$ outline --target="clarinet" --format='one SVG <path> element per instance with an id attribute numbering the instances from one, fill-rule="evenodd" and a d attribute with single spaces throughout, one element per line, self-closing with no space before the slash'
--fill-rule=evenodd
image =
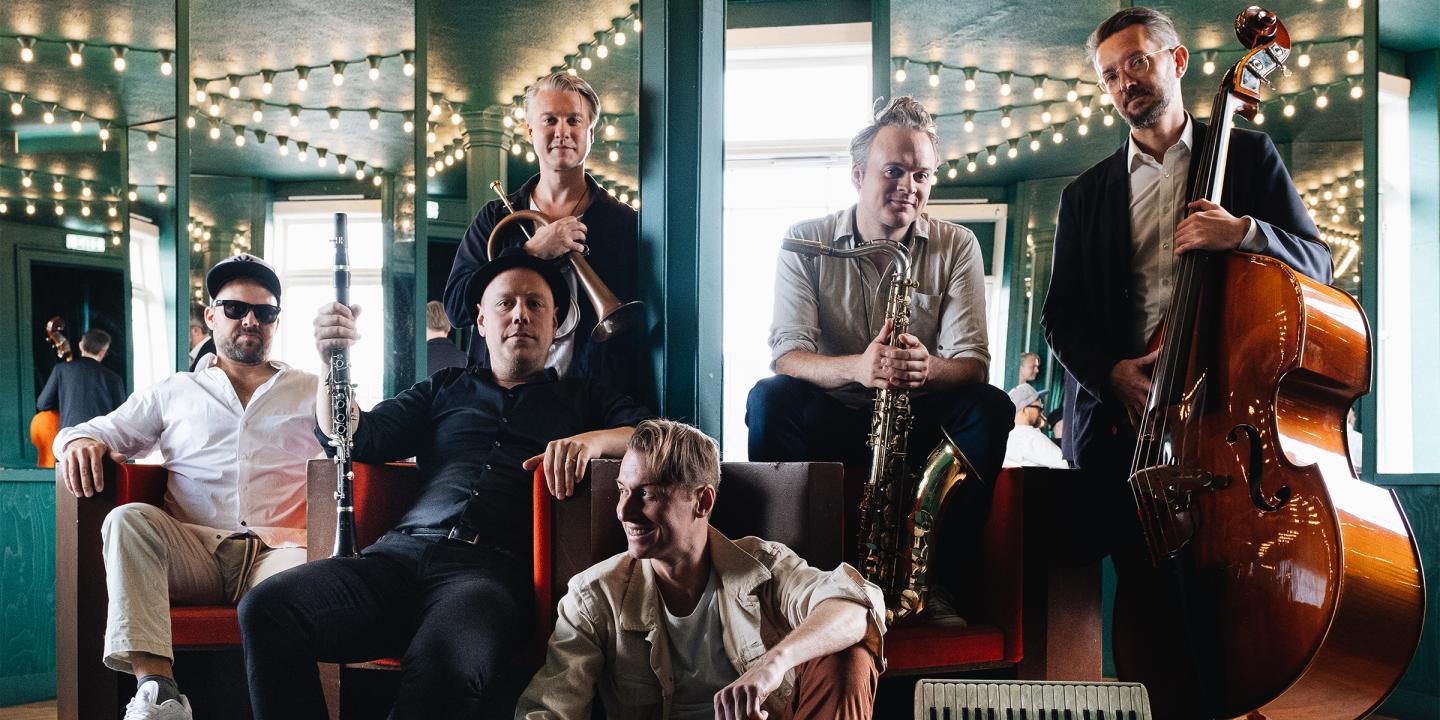
<path id="1" fill-rule="evenodd" d="M 330 392 L 332 421 L 331 444 L 336 450 L 333 461 L 336 469 L 336 529 L 332 557 L 347 557 L 357 555 L 353 499 L 352 440 L 349 425 L 352 407 L 354 385 L 350 382 L 349 348 L 342 347 L 331 351 L 329 358 L 329 376 L 327 383 Z M 335 232 L 333 240 L 335 248 L 335 289 L 337 302 L 348 307 L 350 278 L 347 241 L 347 213 L 334 213 Z"/>

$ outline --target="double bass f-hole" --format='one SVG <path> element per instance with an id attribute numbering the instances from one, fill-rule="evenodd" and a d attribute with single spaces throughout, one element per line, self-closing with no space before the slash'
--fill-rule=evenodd
<path id="1" fill-rule="evenodd" d="M 1246 472 L 1246 478 L 1252 503 L 1261 511 L 1272 512 L 1278 510 L 1287 503 L 1292 494 L 1289 486 L 1281 486 L 1276 492 L 1273 498 L 1267 498 L 1262 486 L 1263 468 L 1263 458 L 1259 433 L 1253 425 L 1241 424 L 1232 428 L 1227 435 L 1227 442 L 1233 446 L 1239 441 L 1241 435 L 1247 437 L 1249 456 Z"/>

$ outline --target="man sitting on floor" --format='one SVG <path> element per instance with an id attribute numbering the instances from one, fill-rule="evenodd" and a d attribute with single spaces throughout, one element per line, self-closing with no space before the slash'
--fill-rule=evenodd
<path id="1" fill-rule="evenodd" d="M 270 344 L 279 323 L 281 286 L 276 273 L 261 259 L 243 253 L 216 264 L 206 275 L 206 287 L 213 300 L 204 317 L 213 333 L 218 353 L 204 355 L 194 372 L 180 373 L 135 394 L 113 412 L 62 431 L 55 439 L 57 481 L 79 498 L 103 491 L 102 459 L 118 461 L 158 450 L 169 473 L 164 509 L 143 503 L 124 504 L 109 512 L 102 527 L 108 606 L 103 661 L 108 667 L 137 676 L 138 693 L 127 707 L 126 720 L 189 720 L 192 711 L 173 681 L 170 604 L 232 604 L 263 579 L 305 561 L 306 460 L 321 456 L 321 447 L 311 432 L 317 377 L 268 358 Z"/>
<path id="2" fill-rule="evenodd" d="M 641 423 L 632 436 L 620 470 L 617 515 L 625 530 L 629 550 L 594 566 L 572 579 L 561 603 L 545 666 L 532 680 L 516 711 L 517 720 L 588 719 L 597 691 L 608 718 L 837 718 L 870 718 L 876 688 L 884 623 L 884 604 L 880 590 L 847 564 L 828 572 L 813 568 L 784 545 L 752 537 L 731 541 L 708 524 L 721 479 L 717 443 L 696 429 L 673 421 L 651 420 Z"/>

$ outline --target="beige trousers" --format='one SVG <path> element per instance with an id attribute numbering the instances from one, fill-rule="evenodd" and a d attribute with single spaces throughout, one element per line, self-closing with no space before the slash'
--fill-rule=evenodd
<path id="1" fill-rule="evenodd" d="M 200 534 L 207 531 L 180 523 L 158 506 L 135 502 L 114 508 L 101 525 L 108 597 L 107 621 L 103 662 L 115 671 L 132 672 L 130 653 L 143 652 L 173 660 L 169 607 L 173 604 L 234 604 L 251 588 L 272 575 L 305 562 L 306 548 L 268 548 L 253 535 L 236 535 L 222 541 L 213 553 L 208 552 Z"/>

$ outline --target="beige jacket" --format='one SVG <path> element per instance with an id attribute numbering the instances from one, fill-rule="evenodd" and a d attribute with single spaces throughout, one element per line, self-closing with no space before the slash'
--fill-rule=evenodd
<path id="1" fill-rule="evenodd" d="M 668 718 L 674 692 L 670 653 L 652 562 L 621 554 L 600 562 L 570 580 L 568 592 L 560 602 L 545 665 L 530 682 L 516 709 L 517 720 L 588 720 L 597 691 L 610 720 Z M 785 545 L 752 537 L 731 541 L 712 527 L 709 532 L 709 553 L 720 583 L 718 602 L 726 654 L 741 675 L 806 618 L 822 600 L 844 598 L 868 607 L 870 623 L 863 642 L 882 663 L 882 636 L 885 630 L 883 597 L 879 589 L 846 563 L 829 572 L 811 567 Z M 795 679 L 793 669 L 764 705 L 773 720 L 788 719 Z"/>

